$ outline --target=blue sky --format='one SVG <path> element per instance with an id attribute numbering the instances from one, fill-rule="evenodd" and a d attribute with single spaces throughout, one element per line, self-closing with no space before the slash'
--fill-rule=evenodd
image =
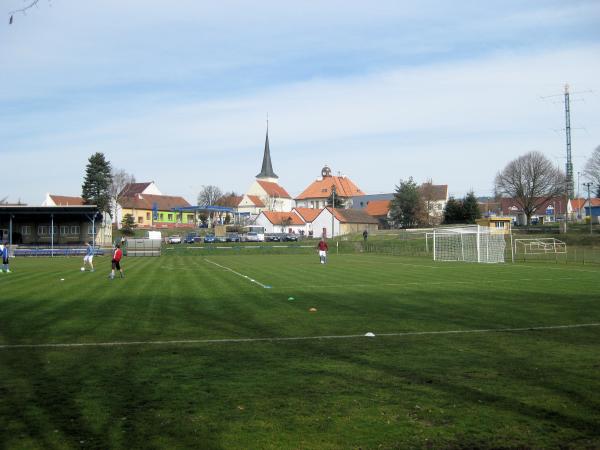
<path id="1" fill-rule="evenodd" d="M 319 175 L 324 164 L 348 176 L 367 193 L 391 192 L 400 180 L 412 176 L 417 180 L 448 184 L 451 193 L 460 196 L 472 188 L 479 195 L 491 194 L 494 174 L 513 158 L 536 149 L 564 167 L 564 113 L 560 97 L 543 100 L 539 97 L 561 93 L 567 81 L 574 91 L 594 91 L 574 96 L 572 112 L 574 169 L 578 172 L 600 140 L 600 1 L 404 2 L 393 1 L 215 2 L 183 0 L 179 2 L 95 0 L 86 1 L 44 0 L 8 26 L 8 12 L 25 4 L 20 0 L 2 2 L 7 15 L 0 29 L 0 160 L 4 167 L 0 196 L 39 205 L 47 192 L 79 196 L 86 160 L 96 151 L 104 152 L 114 166 L 134 174 L 138 181 L 154 180 L 165 194 L 182 195 L 193 204 L 202 185 L 215 184 L 225 191 L 244 192 L 260 170 L 267 112 L 269 117 L 273 166 L 283 186 L 295 196 Z"/>

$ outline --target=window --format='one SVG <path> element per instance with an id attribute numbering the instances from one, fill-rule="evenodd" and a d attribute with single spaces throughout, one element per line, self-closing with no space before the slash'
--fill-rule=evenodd
<path id="1" fill-rule="evenodd" d="M 43 236 L 48 236 L 52 234 L 52 230 L 54 235 L 56 235 L 58 231 L 58 227 L 57 226 L 51 227 L 47 225 L 39 225 L 38 228 L 38 235 Z"/>
<path id="2" fill-rule="evenodd" d="M 149 221 L 150 221 L 150 220 L 151 216 L 150 218 L 151 213 L 149 212 L 147 212 L 146 215 L 146 220 Z"/>
<path id="3" fill-rule="evenodd" d="M 160 220 L 163 221 L 164 219 L 164 213 L 160 213 Z"/>
<path id="4" fill-rule="evenodd" d="M 501 229 L 505 228 L 505 226 L 504 222 L 496 222 L 495 225 L 496 228 L 503 228 Z"/>
<path id="5" fill-rule="evenodd" d="M 60 234 L 64 236 L 69 234 L 70 228 L 68 225 L 61 225 L 60 228 Z"/>
<path id="6" fill-rule="evenodd" d="M 30 235 L 31 233 L 31 226 L 22 226 L 21 229 L 21 234 L 25 236 Z"/>
<path id="7" fill-rule="evenodd" d="M 194 223 L 194 215 L 190 214 L 188 214 L 187 223 L 190 224 Z"/>
<path id="8" fill-rule="evenodd" d="M 170 221 L 173 221 L 173 214 L 168 214 L 168 219 L 166 220 Z"/>
<path id="9" fill-rule="evenodd" d="M 79 235 L 80 233 L 80 227 L 79 225 L 75 225 L 70 227 L 70 234 L 73 235 Z"/>
<path id="10" fill-rule="evenodd" d="M 143 218 L 142 216 L 138 216 L 137 220 L 138 222 L 139 223 L 143 223 Z"/>

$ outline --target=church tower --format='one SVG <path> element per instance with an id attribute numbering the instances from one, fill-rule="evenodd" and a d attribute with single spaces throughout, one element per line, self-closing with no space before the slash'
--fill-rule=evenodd
<path id="1" fill-rule="evenodd" d="M 267 123 L 267 127 L 265 145 L 261 172 L 255 177 L 259 180 L 277 183 L 278 176 L 274 173 L 271 160 L 269 143 L 268 128 L 268 121 Z"/>

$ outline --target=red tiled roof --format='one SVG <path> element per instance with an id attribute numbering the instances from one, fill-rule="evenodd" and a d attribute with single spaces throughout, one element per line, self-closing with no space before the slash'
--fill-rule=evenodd
<path id="1" fill-rule="evenodd" d="M 305 223 L 300 216 L 291 212 L 282 212 L 266 211 L 261 212 L 271 223 L 275 225 L 279 225 L 285 222 L 289 221 L 289 225 L 305 225 Z"/>
<path id="2" fill-rule="evenodd" d="M 216 201 L 217 206 L 232 207 L 238 207 L 243 198 L 243 196 L 239 196 L 229 195 L 228 196 L 224 196 L 220 198 Z"/>
<path id="3" fill-rule="evenodd" d="M 305 222 L 309 223 L 314 221 L 315 218 L 319 215 L 322 210 L 323 209 L 309 208 L 297 207 L 292 210 L 297 212 Z"/>
<path id="4" fill-rule="evenodd" d="M 247 195 L 247 196 L 254 205 L 258 207 L 265 207 L 265 206 L 264 202 L 260 199 L 260 197 L 253 195 Z"/>
<path id="5" fill-rule="evenodd" d="M 277 183 L 259 180 L 257 180 L 258 183 L 270 197 L 291 198 L 287 191 Z"/>
<path id="6" fill-rule="evenodd" d="M 119 195 L 119 197 L 128 197 L 143 193 L 143 192 L 152 182 L 146 182 L 144 183 L 128 183 L 122 190 Z"/>
<path id="7" fill-rule="evenodd" d="M 591 198 L 590 201 L 592 207 L 596 207 L 600 206 L 600 198 Z M 586 199 L 585 203 L 587 207 L 588 205 L 588 201 Z"/>
<path id="8" fill-rule="evenodd" d="M 582 209 L 586 201 L 586 199 L 582 198 L 578 198 L 574 199 L 571 199 L 571 205 L 573 209 Z"/>
<path id="9" fill-rule="evenodd" d="M 371 216 L 376 217 L 383 216 L 387 216 L 388 212 L 389 212 L 391 200 L 373 200 L 369 201 L 364 211 Z"/>
<path id="10" fill-rule="evenodd" d="M 82 197 L 68 196 L 63 196 L 48 194 L 54 203 L 58 206 L 78 206 L 85 205 L 84 201 Z"/>
<path id="11" fill-rule="evenodd" d="M 336 188 L 336 195 L 347 198 L 365 194 L 347 177 L 335 176 L 324 176 L 321 180 L 317 180 L 310 184 L 300 195 L 296 197 L 296 200 L 301 200 L 313 198 L 320 198 L 318 199 L 328 198 L 331 194 L 331 188 L 334 184 Z"/>
<path id="12" fill-rule="evenodd" d="M 171 210 L 172 208 L 183 207 L 187 207 L 191 206 L 183 197 L 177 196 L 154 195 L 146 194 L 139 194 L 135 196 L 122 198 L 119 202 L 122 208 L 126 208 L 146 210 L 152 210 L 155 203 L 158 210 L 165 211 Z"/>

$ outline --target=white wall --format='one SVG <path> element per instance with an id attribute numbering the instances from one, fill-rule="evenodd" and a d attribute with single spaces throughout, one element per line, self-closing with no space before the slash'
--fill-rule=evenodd
<path id="1" fill-rule="evenodd" d="M 332 215 L 330 211 L 324 208 L 322 211 L 315 219 L 312 223 L 313 237 L 321 237 L 322 235 L 323 228 L 326 228 L 326 237 L 331 239 L 332 219 Z M 340 235 L 340 224 L 337 219 L 333 218 L 334 237 Z"/>

